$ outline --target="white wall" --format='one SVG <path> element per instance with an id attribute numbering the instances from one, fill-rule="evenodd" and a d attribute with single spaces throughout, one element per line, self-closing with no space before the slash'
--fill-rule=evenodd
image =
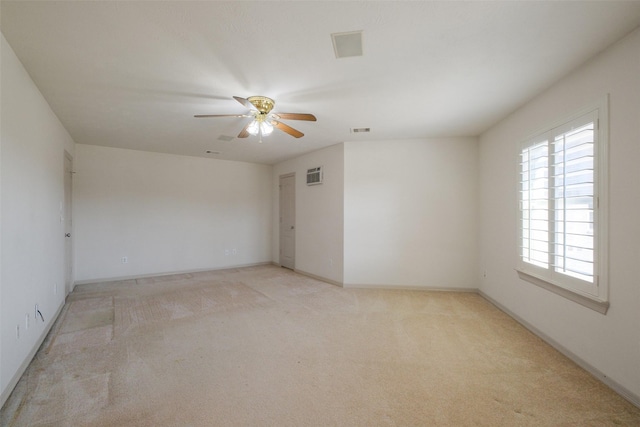
<path id="1" fill-rule="evenodd" d="M 2 35 L 0 48 L 1 56 L 1 70 L 0 174 L 1 226 L 0 291 L 0 380 L 1 392 L 0 405 L 4 402 L 53 322 L 55 315 L 64 303 L 64 225 L 61 221 L 61 207 L 64 200 L 63 163 L 65 150 L 74 155 L 74 142 L 54 114 Z M 46 322 L 35 320 L 34 305 L 38 303 Z M 25 317 L 29 313 L 31 327 L 26 328 Z M 16 328 L 20 325 L 20 338 L 16 339 Z"/>
<path id="2" fill-rule="evenodd" d="M 640 29 L 603 52 L 597 57 L 553 86 L 480 137 L 480 271 L 486 271 L 486 276 L 481 282 L 481 291 L 584 362 L 588 366 L 600 372 L 600 376 L 640 404 L 640 224 L 639 220 L 640 202 Z M 518 143 L 529 135 L 589 104 L 600 99 L 610 93 L 609 185 L 609 286 L 610 308 L 607 314 L 603 315 L 519 279 L 514 269 L 517 261 L 517 181 Z"/>
<path id="3" fill-rule="evenodd" d="M 339 144 L 274 165 L 272 185 L 273 189 L 273 225 L 272 246 L 273 262 L 279 263 L 279 176 L 295 172 L 296 208 L 296 220 L 295 269 L 299 271 L 326 279 L 333 282 L 343 283 L 343 217 L 344 159 L 343 144 Z M 324 180 L 322 185 L 306 186 L 306 170 L 323 165 Z"/>
<path id="4" fill-rule="evenodd" d="M 412 140 L 345 142 L 345 265 L 344 282 L 346 286 L 391 286 L 429 288 L 476 288 L 477 228 L 477 141 L 474 137 Z"/>
<path id="5" fill-rule="evenodd" d="M 76 283 L 114 278 L 221 268 L 271 262 L 271 166 L 85 145 L 78 144 L 76 151 L 74 183 L 74 217 L 76 264 Z M 128 264 L 121 263 L 122 257 L 128 257 Z"/>

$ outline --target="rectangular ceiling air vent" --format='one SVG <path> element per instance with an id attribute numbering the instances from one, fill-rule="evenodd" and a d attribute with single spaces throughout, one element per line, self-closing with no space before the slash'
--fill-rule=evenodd
<path id="1" fill-rule="evenodd" d="M 224 135 L 220 135 L 218 138 L 218 140 L 227 142 L 230 141 L 231 141 L 235 138 L 232 136 Z"/>
<path id="2" fill-rule="evenodd" d="M 370 128 L 351 128 L 351 133 L 368 133 L 370 132 Z"/>
<path id="3" fill-rule="evenodd" d="M 322 184 L 323 178 L 322 166 L 317 167 L 313 168 L 307 170 L 306 180 L 306 184 L 309 185 L 315 185 Z"/>
<path id="4" fill-rule="evenodd" d="M 363 55 L 362 38 L 362 31 L 355 31 L 353 32 L 335 33 L 331 34 L 335 54 L 336 58 L 354 57 Z"/>

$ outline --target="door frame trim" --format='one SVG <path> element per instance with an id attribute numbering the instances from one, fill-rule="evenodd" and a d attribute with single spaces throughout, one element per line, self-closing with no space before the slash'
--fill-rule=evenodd
<path id="1" fill-rule="evenodd" d="M 64 220 L 64 232 L 67 233 L 67 222 L 70 217 L 70 227 L 69 225 L 71 235 L 69 245 L 70 245 L 68 259 L 67 258 L 66 244 L 67 245 L 66 237 L 64 237 L 65 241 L 64 269 L 65 271 L 64 277 L 65 281 L 63 286 L 65 295 L 65 297 L 71 293 L 75 287 L 74 276 L 75 272 L 74 269 L 75 265 L 74 260 L 74 237 L 73 214 L 73 190 L 74 156 L 65 149 L 63 156 L 63 174 L 69 173 L 69 212 L 66 211 L 66 190 L 67 192 L 66 182 L 63 182 L 63 190 L 64 206 L 63 210 Z M 70 166 L 70 171 L 66 171 L 66 162 L 68 159 Z M 70 273 L 70 277 L 66 276 Z M 67 288 L 67 284 L 69 284 L 69 288 Z"/>
<path id="2" fill-rule="evenodd" d="M 294 225 L 295 227 L 296 212 L 295 208 L 296 192 L 296 179 L 295 181 L 296 173 L 294 172 L 290 172 L 280 175 L 279 174 L 278 187 L 278 250 L 279 254 L 278 263 L 282 268 L 282 246 L 281 221 L 282 215 L 281 192 L 281 183 L 283 179 L 289 178 L 293 177 L 294 210 Z M 295 270 L 295 263 L 296 245 L 295 238 L 294 236 L 293 249 L 293 261 L 294 259 L 292 270 L 296 271 Z M 295 229 L 296 233 L 297 235 L 297 229 Z"/>

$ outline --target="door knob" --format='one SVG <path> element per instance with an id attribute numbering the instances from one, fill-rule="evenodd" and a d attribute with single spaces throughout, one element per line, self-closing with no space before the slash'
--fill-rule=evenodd
<path id="1" fill-rule="evenodd" d="M 291 226 L 292 231 L 295 227 L 293 226 Z"/>
<path id="2" fill-rule="evenodd" d="M 65 237 L 71 237 L 71 233 L 67 233 L 66 232 Z"/>

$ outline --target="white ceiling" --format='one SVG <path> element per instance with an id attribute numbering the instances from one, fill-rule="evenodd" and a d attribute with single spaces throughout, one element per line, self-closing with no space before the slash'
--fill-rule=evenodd
<path id="1" fill-rule="evenodd" d="M 395 2 L 303 1 L 295 2 L 151 1 L 132 2 L 112 1 L 1 1 L 1 31 L 67 130 L 77 143 L 271 164 L 342 141 L 477 135 L 597 53 L 640 25 L 640 2 L 601 1 L 539 2 Z M 285 122 L 307 134 L 298 140 L 277 130 L 260 145 L 257 137 L 220 141 L 219 136 L 237 136 L 248 118 L 195 119 L 194 114 L 237 114 L 246 111 L 233 96 L 265 95 L 276 99 L 274 111 L 314 113 L 318 122 Z M 331 33 L 363 30 L 363 57 L 335 59 Z M 370 134 L 351 134 L 351 127 L 371 127 Z M 220 151 L 219 155 L 206 154 L 205 150 Z"/>

